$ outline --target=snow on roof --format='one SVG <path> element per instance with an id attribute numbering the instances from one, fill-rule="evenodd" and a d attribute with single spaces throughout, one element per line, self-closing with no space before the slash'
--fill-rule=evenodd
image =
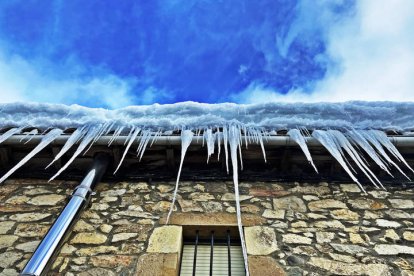
<path id="1" fill-rule="evenodd" d="M 235 123 L 251 127 L 269 130 L 287 129 L 304 127 L 308 129 L 373 129 L 405 131 L 414 129 L 414 102 L 355 102 L 333 103 L 274 103 L 243 105 L 230 103 L 212 104 L 206 104 L 191 102 L 180 103 L 161 105 L 157 104 L 141 106 L 134 106 L 113 110 L 98 108 L 89 108 L 76 105 L 69 106 L 60 104 L 26 103 L 0 104 L 0 128 L 13 127 L 64 128 L 76 128 L 86 125 L 93 125 L 107 123 L 128 127 L 137 126 L 151 130 L 201 129 Z"/>

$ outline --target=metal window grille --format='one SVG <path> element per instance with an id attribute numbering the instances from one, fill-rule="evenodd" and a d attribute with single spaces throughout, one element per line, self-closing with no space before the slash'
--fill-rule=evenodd
<path id="1" fill-rule="evenodd" d="M 227 231 L 225 237 L 215 237 L 215 231 L 210 231 L 210 237 L 206 238 L 201 238 L 197 229 L 193 239 L 185 239 L 184 242 L 182 254 L 180 276 L 191 276 L 218 275 L 222 276 L 226 275 L 241 276 L 245 275 L 242 251 L 239 239 L 232 238 L 230 235 L 230 231 Z"/>

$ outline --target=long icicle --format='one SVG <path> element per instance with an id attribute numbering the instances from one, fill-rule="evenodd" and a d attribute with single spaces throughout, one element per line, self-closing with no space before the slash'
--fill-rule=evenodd
<path id="1" fill-rule="evenodd" d="M 127 146 L 119 163 L 116 169 L 113 174 L 115 175 L 116 173 L 119 169 L 129 149 L 134 141 L 141 130 L 140 128 L 133 128 L 134 131 L 130 137 L 129 135 L 129 141 Z"/>
<path id="2" fill-rule="evenodd" d="M 306 141 L 302 134 L 301 133 L 298 129 L 292 129 L 287 132 L 288 136 L 298 144 L 302 150 L 306 157 L 308 161 L 312 166 L 316 172 L 317 173 L 319 172 L 314 164 L 312 157 L 307 146 Z"/>
<path id="3" fill-rule="evenodd" d="M 172 202 L 167 216 L 166 223 L 167 225 L 169 222 L 169 220 L 174 207 L 178 190 L 178 186 L 180 178 L 183 163 L 186 152 L 192 141 L 194 134 L 192 131 L 188 130 L 182 130 L 181 133 L 181 157 L 180 164 L 175 187 Z"/>
<path id="4" fill-rule="evenodd" d="M 89 144 L 95 137 L 98 134 L 102 127 L 102 125 L 96 125 L 98 126 L 94 126 L 89 129 L 88 128 L 88 132 L 82 140 L 82 141 L 75 152 L 72 156 L 62 168 L 52 177 L 49 181 L 53 180 L 63 172 L 75 159 Z"/>
<path id="5" fill-rule="evenodd" d="M 52 129 L 51 131 L 44 136 L 39 144 L 28 154 L 17 164 L 11 169 L 0 179 L 0 184 L 19 168 L 25 164 L 28 161 L 35 155 L 43 149 L 59 136 L 62 134 L 63 130 L 59 129 Z"/>
<path id="6" fill-rule="evenodd" d="M 230 126 L 229 133 L 229 141 L 231 158 L 233 173 L 233 179 L 235 191 L 236 208 L 238 228 L 241 242 L 245 268 L 246 272 L 246 276 L 249 276 L 249 269 L 247 259 L 247 253 L 244 236 L 241 217 L 240 198 L 239 190 L 238 175 L 238 162 L 237 157 L 238 153 L 237 152 L 240 145 L 240 129 L 235 126 Z"/>
<path id="7" fill-rule="evenodd" d="M 87 130 L 85 130 L 85 127 L 80 128 L 82 129 L 76 129 L 69 138 L 66 142 L 62 148 L 59 152 L 49 164 L 46 168 L 46 169 L 49 167 L 60 158 L 65 153 L 80 139 L 86 134 Z"/>
<path id="8" fill-rule="evenodd" d="M 17 128 L 13 128 L 7 131 L 0 136 L 0 143 L 4 142 L 6 140 L 12 136 L 13 135 L 21 132 L 25 127 L 19 127 Z"/>

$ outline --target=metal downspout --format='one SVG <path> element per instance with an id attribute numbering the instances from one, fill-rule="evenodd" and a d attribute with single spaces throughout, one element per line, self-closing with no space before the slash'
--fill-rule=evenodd
<path id="1" fill-rule="evenodd" d="M 71 198 L 59 216 L 55 221 L 35 251 L 23 270 L 20 275 L 45 275 L 50 267 L 55 257 L 60 251 L 61 247 L 70 233 L 73 226 L 84 209 L 88 204 L 90 199 L 93 194 L 93 189 L 100 180 L 106 169 L 110 159 L 108 154 L 99 153 L 95 156 L 93 164 L 88 173 L 82 181 L 79 186 L 77 186 L 72 194 Z"/>

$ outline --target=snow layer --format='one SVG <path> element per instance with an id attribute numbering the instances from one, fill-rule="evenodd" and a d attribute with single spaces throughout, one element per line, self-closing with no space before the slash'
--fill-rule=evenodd
<path id="1" fill-rule="evenodd" d="M 33 126 L 41 128 L 56 127 L 60 128 L 77 127 L 101 123 L 110 123 L 117 126 L 133 126 L 140 127 L 144 126 L 148 129 L 156 130 L 160 129 L 167 130 L 184 128 L 188 129 L 206 129 L 224 125 L 230 122 L 272 130 L 277 129 L 288 129 L 300 127 L 323 129 L 336 128 L 368 129 L 373 128 L 382 130 L 387 129 L 405 130 L 414 129 L 414 102 L 399 103 L 395 102 L 355 102 L 333 103 L 275 103 L 244 105 L 230 103 L 214 104 L 206 104 L 191 102 L 184 102 L 175 104 L 159 105 L 133 106 L 115 110 L 108 110 L 100 108 L 89 108 L 76 105 L 69 106 L 57 104 L 23 103 L 0 104 L 0 127 L 12 127 Z"/>

